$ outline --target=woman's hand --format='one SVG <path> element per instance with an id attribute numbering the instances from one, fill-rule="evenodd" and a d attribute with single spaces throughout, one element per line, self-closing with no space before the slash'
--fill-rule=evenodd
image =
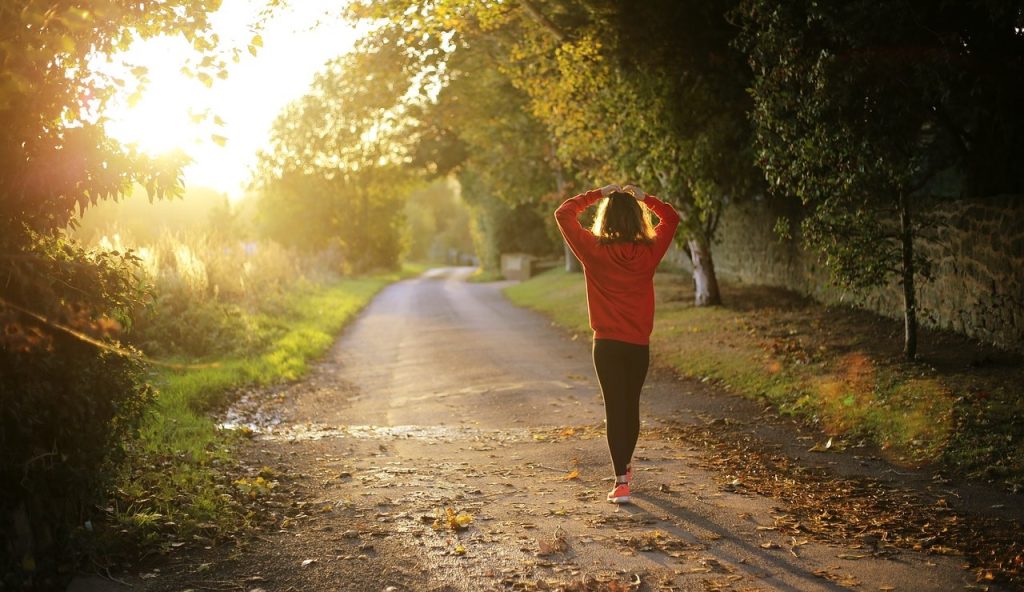
<path id="1" fill-rule="evenodd" d="M 622 188 L 622 191 L 632 194 L 635 199 L 642 202 L 646 196 L 645 192 L 638 187 L 634 185 L 627 185 Z"/>
<path id="2" fill-rule="evenodd" d="M 610 184 L 600 188 L 600 191 L 603 197 L 607 197 L 611 194 L 617 192 L 621 192 L 622 188 L 617 184 Z"/>

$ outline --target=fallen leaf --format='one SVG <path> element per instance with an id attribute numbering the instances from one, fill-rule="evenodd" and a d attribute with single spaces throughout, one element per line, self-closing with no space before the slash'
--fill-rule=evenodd
<path id="1" fill-rule="evenodd" d="M 439 509 L 432 526 L 436 531 L 445 528 L 456 531 L 466 529 L 473 520 L 472 516 L 463 512 L 457 513 L 450 507 L 446 507 L 443 512 Z"/>

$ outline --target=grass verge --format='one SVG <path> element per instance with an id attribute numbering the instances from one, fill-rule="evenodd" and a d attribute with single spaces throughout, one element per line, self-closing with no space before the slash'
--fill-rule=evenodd
<path id="1" fill-rule="evenodd" d="M 695 307 L 689 276 L 668 272 L 656 276 L 658 303 L 652 349 L 655 363 L 672 368 L 684 376 L 712 383 L 746 397 L 766 399 L 780 410 L 819 425 L 841 447 L 844 439 L 865 439 L 875 444 L 890 461 L 904 465 L 935 464 L 935 468 L 997 483 L 1017 493 L 1024 488 L 1024 366 L 1018 356 L 992 349 L 947 332 L 922 331 L 919 360 L 908 363 L 901 358 L 901 324 L 869 313 L 838 307 L 827 307 L 780 289 L 722 284 L 724 306 Z M 568 330 L 589 335 L 583 275 L 554 270 L 505 289 L 511 302 L 540 311 Z"/>
<path id="2" fill-rule="evenodd" d="M 260 313 L 255 324 L 268 338 L 255 341 L 271 344 L 247 356 L 215 360 L 168 360 L 193 366 L 182 370 L 159 369 L 151 378 L 159 393 L 152 407 L 148 410 L 137 440 L 131 443 L 128 459 L 119 468 L 117 486 L 107 511 L 110 521 L 105 547 L 124 550 L 172 549 L 188 542 L 202 543 L 239 531 L 253 516 L 254 488 L 269 487 L 268 482 L 233 479 L 231 446 L 235 439 L 245 435 L 217 428 L 212 412 L 229 404 L 231 390 L 244 385 L 264 385 L 300 378 L 308 369 L 310 362 L 325 353 L 345 325 L 388 283 L 422 272 L 421 266 L 406 266 L 401 272 L 338 280 L 332 283 L 298 288 L 277 302 L 271 313 Z"/>
<path id="3" fill-rule="evenodd" d="M 474 272 L 467 277 L 467 281 L 473 283 L 486 283 L 490 282 L 501 281 L 505 279 L 503 275 L 499 271 L 493 270 L 488 271 L 478 267 Z"/>

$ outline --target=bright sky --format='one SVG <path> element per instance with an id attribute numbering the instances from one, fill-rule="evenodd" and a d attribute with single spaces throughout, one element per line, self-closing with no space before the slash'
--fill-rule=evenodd
<path id="1" fill-rule="evenodd" d="M 273 120 L 286 104 L 304 94 L 316 73 L 327 60 L 350 50 L 358 34 L 354 26 L 337 18 L 340 3 L 336 0 L 293 0 L 288 7 L 279 10 L 262 31 L 263 46 L 254 58 L 246 49 L 253 35 L 252 28 L 264 0 L 225 0 L 222 7 L 212 18 L 214 29 L 226 47 L 241 47 L 244 55 L 239 63 L 228 62 L 229 77 L 225 80 L 216 79 L 211 89 L 180 72 L 192 50 L 183 38 L 158 38 L 135 44 L 123 57 L 127 63 L 149 67 L 150 84 L 141 99 L 131 108 L 123 101 L 108 108 L 108 134 L 123 142 L 138 144 L 141 149 L 154 154 L 176 148 L 182 148 L 195 162 L 184 171 L 187 186 L 206 186 L 227 194 L 233 201 L 241 198 L 255 162 L 255 152 L 266 145 Z M 196 124 L 190 114 L 208 111 L 211 116 L 204 122 Z M 227 137 L 223 147 L 211 139 L 212 133 Z M 212 122 L 215 115 L 223 119 L 223 126 L 217 129 Z"/>

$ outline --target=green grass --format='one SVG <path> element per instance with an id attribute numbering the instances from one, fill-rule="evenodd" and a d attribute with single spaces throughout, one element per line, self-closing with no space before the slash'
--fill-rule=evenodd
<path id="1" fill-rule="evenodd" d="M 495 270 L 487 271 L 482 268 L 477 268 L 466 280 L 472 283 L 484 283 L 505 280 L 504 276 L 498 271 Z"/>
<path id="2" fill-rule="evenodd" d="M 174 538 L 190 537 L 200 532 L 209 533 L 212 524 L 217 532 L 232 532 L 245 525 L 248 518 L 244 507 L 238 503 L 231 471 L 233 439 L 241 436 L 218 428 L 212 413 L 230 403 L 230 390 L 244 385 L 263 385 L 301 378 L 309 368 L 309 364 L 327 351 L 346 324 L 387 284 L 422 271 L 419 266 L 406 266 L 402 272 L 342 280 L 295 291 L 276 304 L 273 315 L 263 314 L 256 325 L 273 336 L 268 347 L 244 357 L 216 360 L 194 360 L 176 359 L 162 361 L 189 367 L 182 369 L 159 368 L 152 380 L 159 392 L 143 423 L 138 440 L 132 443 L 128 460 L 121 468 L 115 499 L 114 519 L 133 536 L 127 541 L 122 537 L 121 544 L 168 544 Z M 172 525 L 173 536 L 168 535 L 167 523 Z"/>
<path id="3" fill-rule="evenodd" d="M 923 334 L 921 361 L 910 363 L 901 360 L 897 323 L 864 312 L 823 306 L 778 289 L 722 285 L 724 306 L 694 307 L 689 279 L 676 273 L 660 273 L 655 280 L 658 299 L 652 350 L 655 363 L 670 367 L 684 376 L 714 383 L 738 395 L 766 400 L 783 413 L 795 415 L 820 426 L 827 434 L 870 441 L 894 462 L 908 464 L 936 463 L 970 476 L 1001 482 L 1013 491 L 1024 485 L 1024 392 L 1024 372 L 1017 356 L 992 351 L 950 334 Z M 554 270 L 504 289 L 512 303 L 540 311 L 570 331 L 590 336 L 583 275 Z M 973 368 L 973 361 L 995 358 L 990 368 Z"/>

